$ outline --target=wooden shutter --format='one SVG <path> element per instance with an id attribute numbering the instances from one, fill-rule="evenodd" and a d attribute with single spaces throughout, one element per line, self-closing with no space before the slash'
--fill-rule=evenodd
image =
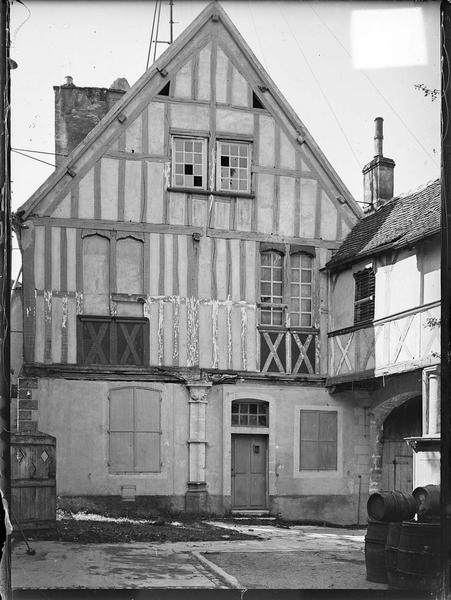
<path id="1" fill-rule="evenodd" d="M 330 411 L 323 411 L 319 413 L 319 437 L 318 441 L 319 451 L 319 459 L 318 468 L 321 470 L 336 470 L 337 466 L 337 413 Z"/>
<path id="2" fill-rule="evenodd" d="M 110 391 L 110 452 L 109 461 L 111 471 L 134 471 L 134 392 L 133 388 L 122 388 Z"/>
<path id="3" fill-rule="evenodd" d="M 154 390 L 140 388 L 136 388 L 135 393 L 135 420 L 136 442 L 136 470 L 141 471 L 160 472 L 160 437 L 161 433 L 160 428 L 160 393 Z"/>
<path id="4" fill-rule="evenodd" d="M 318 463 L 318 444 L 319 428 L 318 411 L 301 411 L 300 416 L 300 470 L 316 470 Z"/>
<path id="5" fill-rule="evenodd" d="M 375 294 L 375 274 L 373 268 L 368 268 L 354 274 L 355 282 L 354 322 L 357 324 L 370 321 L 374 318 Z"/>
<path id="6" fill-rule="evenodd" d="M 337 412 L 333 411 L 308 411 L 300 410 L 300 470 L 337 470 Z"/>
<path id="7" fill-rule="evenodd" d="M 122 239 L 118 239 L 116 246 L 116 285 L 118 293 L 137 294 L 143 293 L 143 250 L 144 246 L 143 242 L 132 237 L 127 237 Z"/>
<path id="8" fill-rule="evenodd" d="M 130 387 L 111 390 L 110 395 L 110 426 L 109 430 L 110 442 L 109 446 L 110 450 L 109 463 L 111 472 L 159 472 L 161 459 L 160 444 L 161 431 L 160 418 L 160 392 L 151 389 Z"/>
<path id="9" fill-rule="evenodd" d="M 83 238 L 83 294 L 84 310 L 85 314 L 105 315 L 109 315 L 109 239 L 100 235 L 95 234 Z"/>

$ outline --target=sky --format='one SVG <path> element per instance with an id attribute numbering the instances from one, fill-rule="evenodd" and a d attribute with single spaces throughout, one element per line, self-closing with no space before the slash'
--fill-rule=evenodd
<path id="1" fill-rule="evenodd" d="M 363 201 L 362 167 L 374 157 L 374 118 L 384 117 L 384 155 L 395 160 L 395 196 L 414 189 L 440 176 L 440 97 L 433 101 L 414 85 L 421 84 L 431 90 L 440 88 L 440 30 L 438 1 L 413 2 L 403 1 L 378 2 L 280 1 L 225 1 L 221 4 L 256 56 L 300 118 L 356 200 Z M 125 77 L 131 85 L 145 72 L 155 3 L 149 0 L 20 0 L 11 0 L 11 56 L 19 65 L 11 74 L 11 107 L 12 147 L 19 151 L 12 152 L 12 209 L 19 208 L 53 171 L 53 167 L 23 156 L 19 152 L 53 164 L 53 155 L 38 152 L 54 153 L 54 85 L 63 85 L 65 76 L 71 75 L 76 86 L 108 87 L 117 77 Z M 206 5 L 205 1 L 174 0 L 174 39 L 182 32 Z M 159 40 L 169 40 L 169 2 L 162 2 Z M 159 44 L 157 56 L 168 46 Z"/>

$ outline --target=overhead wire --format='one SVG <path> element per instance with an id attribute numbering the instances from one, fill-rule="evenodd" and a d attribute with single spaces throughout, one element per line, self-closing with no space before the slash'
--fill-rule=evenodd
<path id="1" fill-rule="evenodd" d="M 253 26 L 257 40 L 258 44 L 259 44 L 262 61 L 266 69 L 267 69 L 267 63 L 265 58 L 265 54 L 263 50 L 263 46 L 262 46 L 260 37 L 258 33 L 253 15 L 252 10 L 252 0 L 248 1 L 249 8 L 249 12 Z"/>
<path id="2" fill-rule="evenodd" d="M 46 164 L 55 168 L 57 167 L 53 164 L 42 160 L 24 153 L 17 150 L 15 150 L 11 149 L 11 150 L 20 155 L 44 164 Z"/>
<path id="3" fill-rule="evenodd" d="M 429 152 L 415 134 L 411 130 L 407 124 L 398 112 L 393 106 L 368 75 L 363 70 L 359 70 L 373 88 L 383 99 L 406 129 L 411 135 L 422 149 L 437 166 L 438 164 L 435 158 Z M 325 22 L 317 12 L 314 7 L 310 5 L 310 7 L 318 19 L 334 38 L 351 59 L 352 55 L 335 34 L 331 28 Z"/>
<path id="4" fill-rule="evenodd" d="M 318 87 L 336 122 L 346 141 L 357 164 L 360 170 L 361 166 L 361 163 L 354 150 L 343 128 L 337 115 L 334 110 L 317 77 L 309 62 L 307 57 L 302 48 L 298 40 L 294 34 L 290 25 L 284 14 L 283 10 L 280 10 L 280 13 L 286 24 L 288 29 L 304 59 L 307 66 L 312 75 L 316 82 Z"/>
<path id="5" fill-rule="evenodd" d="M 18 151 L 35 153 L 48 155 L 55 156 L 60 156 L 67 157 L 68 155 L 63 153 L 59 153 L 43 151 L 40 151 L 27 148 L 11 148 L 12 151 Z"/>

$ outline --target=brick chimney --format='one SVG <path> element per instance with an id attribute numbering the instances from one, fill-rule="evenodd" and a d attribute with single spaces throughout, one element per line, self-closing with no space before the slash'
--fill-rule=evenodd
<path id="1" fill-rule="evenodd" d="M 76 87 L 71 76 L 66 76 L 64 85 L 54 86 L 55 100 L 55 158 L 57 167 L 63 162 L 65 158 L 86 136 L 130 87 L 126 79 L 122 78 L 116 79 L 109 88 L 81 87 Z"/>
<path id="2" fill-rule="evenodd" d="M 374 157 L 363 169 L 364 198 L 364 202 L 368 203 L 368 210 L 376 210 L 392 198 L 394 189 L 394 172 L 395 162 L 391 159 L 383 156 L 383 118 L 377 117 L 375 120 L 375 133 L 374 140 L 375 144 Z"/>

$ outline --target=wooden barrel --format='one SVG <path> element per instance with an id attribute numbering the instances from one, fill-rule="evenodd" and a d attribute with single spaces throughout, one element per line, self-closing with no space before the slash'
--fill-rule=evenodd
<path id="1" fill-rule="evenodd" d="M 389 523 L 381 521 L 369 520 L 368 524 L 367 533 L 365 540 L 365 547 L 366 579 L 373 582 L 386 583 L 387 579 L 386 575 L 385 554 L 385 548 Z"/>
<path id="2" fill-rule="evenodd" d="M 381 492 L 376 492 L 370 495 L 367 502 L 367 511 L 370 518 L 378 521 L 395 522 L 412 519 L 417 511 L 417 500 L 411 494 L 395 491 L 383 491 Z"/>
<path id="3" fill-rule="evenodd" d="M 414 496 L 418 504 L 418 513 L 419 519 L 426 518 L 438 518 L 440 514 L 440 485 L 434 485 L 430 484 L 423 487 L 418 487 L 414 490 L 412 495 Z"/>
<path id="4" fill-rule="evenodd" d="M 402 524 L 398 522 L 392 522 L 394 523 L 389 523 L 385 548 L 385 559 L 387 579 L 388 584 L 393 587 L 397 587 L 397 557 L 398 547 Z"/>
<path id="5" fill-rule="evenodd" d="M 440 534 L 440 523 L 431 523 L 411 521 L 402 523 L 397 555 L 397 586 L 405 589 L 435 591 L 441 586 Z"/>

